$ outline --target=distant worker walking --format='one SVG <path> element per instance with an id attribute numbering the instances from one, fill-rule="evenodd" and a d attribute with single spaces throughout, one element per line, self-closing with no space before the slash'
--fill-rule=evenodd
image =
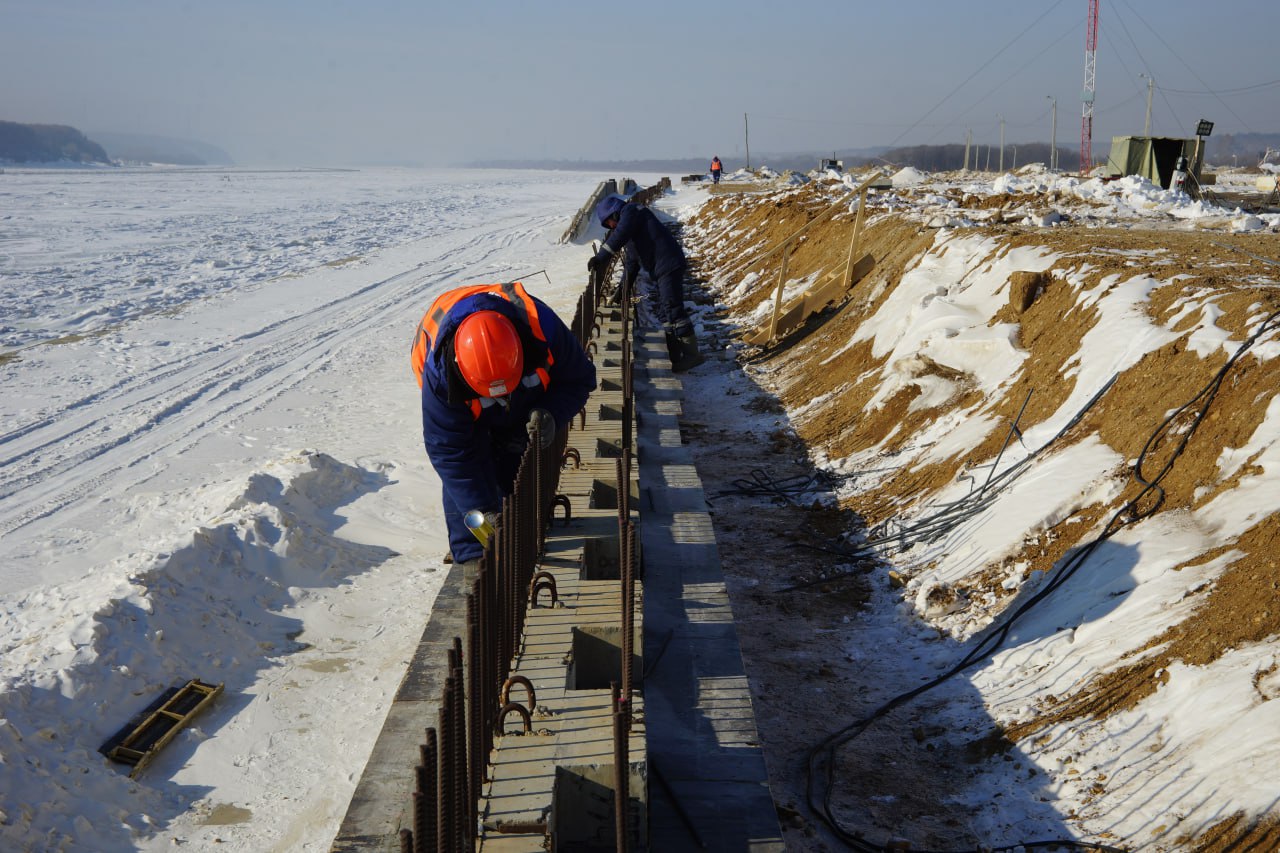
<path id="1" fill-rule="evenodd" d="M 596 384 L 595 367 L 570 330 L 546 304 L 530 295 L 520 282 L 466 286 L 445 292 L 434 301 L 419 324 L 411 352 L 412 366 L 420 386 L 424 444 L 430 460 L 440 479 L 452 561 L 475 566 L 485 549 L 463 520 L 468 511 L 480 511 L 491 523 L 504 495 L 510 494 L 522 455 L 532 435 L 539 434 L 543 449 L 551 445 L 556 435 L 582 409 Z"/>
<path id="2" fill-rule="evenodd" d="M 713 156 L 710 166 L 710 173 L 715 184 L 719 183 L 721 177 L 723 166 L 718 156 Z"/>
<path id="3" fill-rule="evenodd" d="M 682 372 L 703 362 L 692 322 L 685 307 L 683 283 L 687 262 L 679 242 L 648 207 L 628 201 L 620 196 L 610 195 L 597 204 L 596 213 L 601 224 L 610 231 L 599 250 L 588 262 L 589 271 L 604 267 L 610 257 L 624 250 L 624 282 L 635 282 L 640 268 L 644 271 L 657 298 L 653 301 L 654 311 L 663 325 L 669 355 L 673 371 Z"/>

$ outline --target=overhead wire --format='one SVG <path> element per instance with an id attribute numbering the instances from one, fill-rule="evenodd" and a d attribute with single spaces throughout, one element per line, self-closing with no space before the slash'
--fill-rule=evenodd
<path id="1" fill-rule="evenodd" d="M 1146 59 L 1129 29 L 1124 19 L 1119 13 L 1118 7 L 1113 6 L 1116 18 L 1141 62 L 1145 72 L 1154 84 L 1154 73 L 1150 64 Z M 1181 120 L 1168 98 L 1162 92 L 1161 97 L 1177 125 L 1181 125 Z"/>
<path id="2" fill-rule="evenodd" d="M 1124 60 L 1124 51 L 1113 45 L 1106 29 L 1099 33 L 1101 39 L 1111 48 L 1111 55 L 1114 55 L 1124 71 L 1127 79 L 1136 81 L 1138 75 L 1132 72 L 1128 67 Z M 1142 87 L 1134 87 L 1138 97 L 1146 95 Z"/>
<path id="3" fill-rule="evenodd" d="M 936 125 L 940 130 L 958 127 L 962 117 L 968 114 L 1036 61 L 1042 61 L 1045 54 L 1068 36 L 1074 34 L 1075 30 L 1067 28 L 1053 40 L 1050 44 L 1036 52 L 1022 65 L 998 83 L 975 101 L 967 108 L 959 112 L 956 119 L 941 125 Z M 927 139 L 925 143 L 932 142 L 937 136 L 937 132 Z M 1047 107 L 1038 119 L 1049 112 Z M 1014 126 L 1031 126 L 1034 122 L 1029 123 Z"/>
<path id="4" fill-rule="evenodd" d="M 1095 114 L 1100 115 L 1109 113 L 1121 108 L 1144 96 L 1142 92 L 1139 92 L 1126 99 L 1102 110 L 1098 110 Z"/>
<path id="5" fill-rule="evenodd" d="M 932 114 L 975 77 L 989 66 L 1000 56 L 1061 4 L 1062 0 L 1056 0 L 1048 8 L 1026 27 L 1001 48 L 993 54 L 978 68 L 951 90 L 937 103 L 889 144 L 890 148 L 894 147 L 909 133 L 921 124 Z"/>
<path id="6" fill-rule="evenodd" d="M 1052 574 L 1050 579 L 987 633 L 955 664 L 942 674 L 915 688 L 891 698 L 868 715 L 832 733 L 810 749 L 807 754 L 806 800 L 809 807 L 840 839 L 862 853 L 887 849 L 867 842 L 861 835 L 846 827 L 834 811 L 833 798 L 836 785 L 836 759 L 839 749 L 887 714 L 984 659 L 1001 647 L 1018 620 L 1059 588 L 1078 571 L 1096 549 L 1125 527 L 1150 516 L 1162 505 L 1165 495 L 1161 482 L 1181 455 L 1201 424 L 1227 375 L 1243 355 L 1262 337 L 1280 327 L 1280 310 L 1268 315 L 1206 384 L 1192 398 L 1165 417 L 1148 439 L 1134 464 L 1132 477 L 1141 487 L 1137 495 L 1117 510 L 1097 537 L 1071 554 Z M 1008 850 L 1056 844 L 1083 849 L 1112 851 L 1120 848 L 1071 840 L 1016 845 L 982 850 Z M 1146 473 L 1147 459 L 1170 434 L 1179 436 L 1162 465 L 1155 473 Z M 1189 424 L 1179 427 L 1180 419 L 1199 402 Z M 820 792 L 816 789 L 820 780 L 826 784 Z"/>
<path id="7" fill-rule="evenodd" d="M 1150 25 L 1137 10 L 1130 6 L 1127 0 L 1118 1 L 1127 8 L 1151 31 L 1178 61 L 1182 63 L 1201 85 L 1208 89 L 1208 85 L 1196 72 L 1194 68 L 1182 58 L 1164 38 L 1159 31 Z M 1249 125 L 1222 99 L 1218 98 L 1219 103 L 1248 131 L 1253 132 Z"/>
<path id="8" fill-rule="evenodd" d="M 1219 90 L 1186 90 L 1167 87 L 1159 87 L 1170 93 L 1195 96 L 1199 95 L 1214 96 L 1242 94 L 1265 90 L 1271 88 L 1280 87 L 1280 80 L 1275 80 L 1264 83 Z"/>

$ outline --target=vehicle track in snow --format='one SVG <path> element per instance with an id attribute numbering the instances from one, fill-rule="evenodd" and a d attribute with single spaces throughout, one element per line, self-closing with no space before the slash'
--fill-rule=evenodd
<path id="1" fill-rule="evenodd" d="M 330 299 L 302 301 L 297 310 L 232 338 L 211 338 L 206 344 L 185 349 L 180 354 L 81 393 L 70 394 L 57 410 L 46 410 L 0 434 L 0 537 L 38 534 L 30 529 L 58 516 L 63 525 L 87 502 L 125 493 L 144 484 L 165 469 L 165 463 L 146 463 L 183 454 L 214 433 L 221 433 L 340 358 L 347 344 L 368 335 L 403 327 L 461 270 L 489 267 L 514 244 L 535 240 L 557 216 L 548 214 L 531 220 L 526 213 L 423 242 L 424 258 L 412 266 Z M 87 361 L 102 355 L 108 339 L 97 338 L 73 345 L 86 349 Z M 200 319 L 209 310 L 224 311 L 228 306 L 203 301 L 183 313 Z M 278 281 L 277 286 L 297 285 L 294 279 Z M 259 289 L 245 299 L 250 309 Z M 122 333 L 136 335 L 136 326 Z M 84 381 L 70 376 L 68 383 Z"/>

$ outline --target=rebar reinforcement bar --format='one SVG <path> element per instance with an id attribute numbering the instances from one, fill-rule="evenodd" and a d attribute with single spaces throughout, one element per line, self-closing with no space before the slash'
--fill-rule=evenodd
<path id="1" fill-rule="evenodd" d="M 630 294 L 617 292 L 612 269 L 593 275 L 579 300 L 571 328 L 595 363 L 599 386 L 581 415 L 544 451 L 531 441 L 489 547 L 474 578 L 452 567 L 335 841 L 333 851 L 534 851 L 675 849 L 664 835 L 673 824 L 687 840 L 689 820 L 704 821 L 707 837 L 752 837 L 754 850 L 782 850 L 747 700 L 747 737 L 751 747 L 733 754 L 735 782 L 747 783 L 723 791 L 731 803 L 696 809 L 666 799 L 662 812 L 680 816 L 681 824 L 658 820 L 659 841 L 651 843 L 643 641 L 645 636 L 640 479 Z M 645 372 L 650 381 L 671 376 L 664 352 L 645 346 Z M 687 747 L 697 717 L 668 726 L 668 734 Z M 742 672 L 735 636 L 728 661 L 715 664 L 718 670 Z M 722 835 L 715 822 L 741 808 L 773 821 L 730 817 Z M 717 769 L 704 779 L 709 791 L 723 784 Z M 668 793 L 689 782 L 688 773 L 678 772 Z M 720 745 L 703 758 L 714 770 Z M 694 698 L 685 710 L 705 715 Z M 658 514 L 659 523 L 672 526 L 672 516 Z"/>

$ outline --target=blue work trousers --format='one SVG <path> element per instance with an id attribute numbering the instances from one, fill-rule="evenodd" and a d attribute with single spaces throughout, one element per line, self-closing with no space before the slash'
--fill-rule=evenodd
<path id="1" fill-rule="evenodd" d="M 652 284 L 656 297 L 653 301 L 655 312 L 663 324 L 665 331 L 678 336 L 682 336 L 692 332 L 693 326 L 684 304 L 683 282 L 685 273 L 685 268 L 678 268 L 659 277 Z"/>

